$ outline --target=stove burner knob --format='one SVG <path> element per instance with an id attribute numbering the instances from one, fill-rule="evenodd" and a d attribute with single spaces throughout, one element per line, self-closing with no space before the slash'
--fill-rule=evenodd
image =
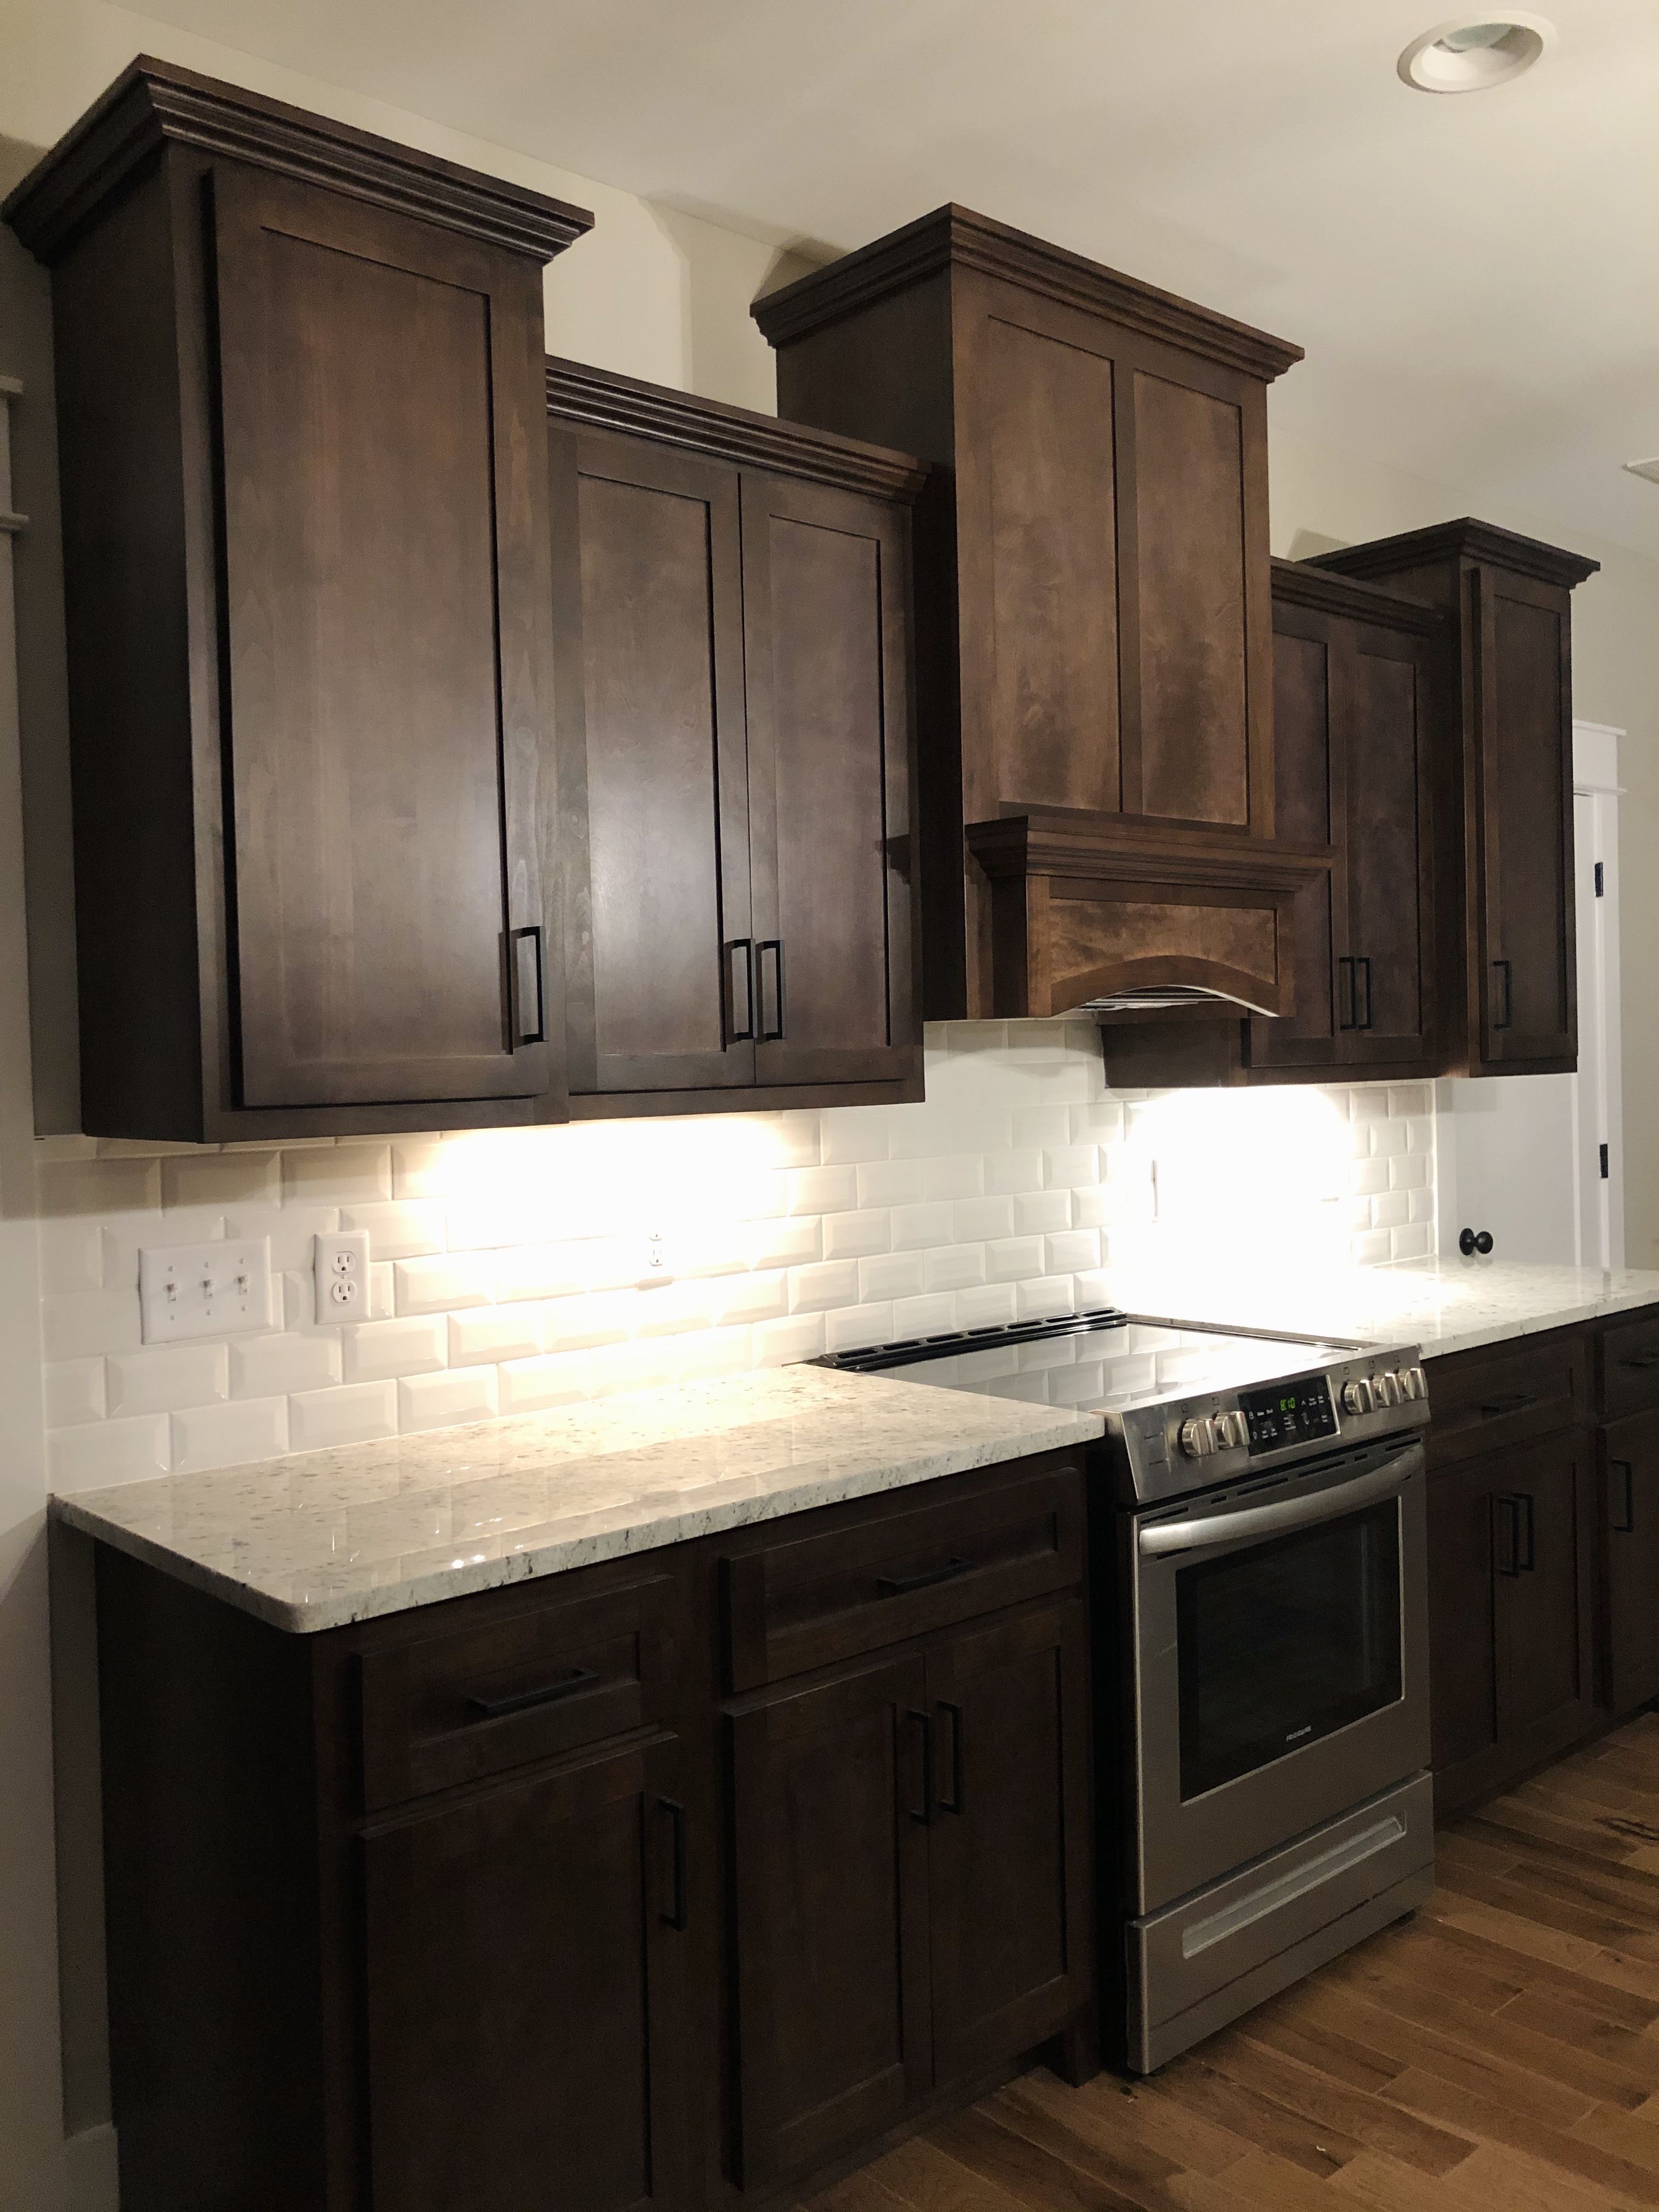
<path id="1" fill-rule="evenodd" d="M 1181 1448 L 1189 1457 L 1199 1458 L 1210 1455 L 1217 1449 L 1215 1423 L 1208 1417 L 1196 1417 L 1184 1420 L 1178 1433 Z"/>
<path id="2" fill-rule="evenodd" d="M 1247 1440 L 1245 1424 L 1242 1414 L 1237 1412 L 1222 1412 L 1214 1416 L 1214 1426 L 1218 1449 L 1236 1449 L 1244 1444 Z"/>
<path id="3" fill-rule="evenodd" d="M 1370 1380 L 1362 1377 L 1350 1380 L 1342 1388 L 1342 1403 L 1344 1410 L 1351 1415 L 1366 1415 L 1374 1410 L 1375 1401 L 1372 1385 Z"/>
<path id="4" fill-rule="evenodd" d="M 1380 1374 L 1376 1379 L 1375 1389 L 1377 1404 L 1384 1407 L 1393 1407 L 1401 1403 L 1404 1395 L 1402 1378 L 1399 1372 L 1389 1370 Z"/>
<path id="5" fill-rule="evenodd" d="M 1419 1364 L 1401 1370 L 1401 1380 L 1407 1401 L 1425 1401 L 1428 1394 L 1426 1378 L 1423 1367 Z"/>

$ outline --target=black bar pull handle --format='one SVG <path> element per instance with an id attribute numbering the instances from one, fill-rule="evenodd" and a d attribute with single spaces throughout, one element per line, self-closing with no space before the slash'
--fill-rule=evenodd
<path id="1" fill-rule="evenodd" d="M 512 977 L 515 1048 L 541 1043 L 547 1038 L 543 960 L 543 932 L 538 924 L 512 931 Z"/>
<path id="2" fill-rule="evenodd" d="M 1371 963 L 1370 956 L 1358 956 L 1354 963 L 1357 980 L 1361 970 L 1364 977 L 1364 1013 L 1361 1017 L 1356 1010 L 1355 1026 L 1358 1030 L 1368 1031 L 1373 1027 L 1373 1010 Z"/>
<path id="3" fill-rule="evenodd" d="M 759 940 L 756 949 L 759 988 L 759 1042 L 781 1041 L 785 1034 L 784 972 L 781 939 Z M 771 1005 L 774 1010 L 773 1020 L 768 1021 L 766 962 L 769 954 L 772 963 Z"/>
<path id="4" fill-rule="evenodd" d="M 1516 1578 L 1521 1571 L 1520 1560 L 1520 1509 L 1518 1498 L 1513 1495 L 1500 1495 L 1494 1499 L 1494 1506 L 1505 1520 L 1506 1548 L 1501 1547 L 1496 1571 L 1507 1578 Z"/>
<path id="5" fill-rule="evenodd" d="M 968 1571 L 971 1563 L 967 1558 L 953 1555 L 941 1565 L 908 1577 L 879 1577 L 877 1582 L 877 1595 L 885 1597 L 904 1595 L 953 1579 Z"/>
<path id="6" fill-rule="evenodd" d="M 733 1042 L 755 1040 L 756 998 L 753 942 L 749 938 L 731 940 L 726 948 L 728 968 L 728 1041 Z M 741 1024 L 738 1018 L 739 985 L 741 988 L 743 1013 Z"/>
<path id="7" fill-rule="evenodd" d="M 1501 1020 L 1494 1015 L 1491 1025 L 1493 1030 L 1507 1030 L 1513 1025 L 1513 983 L 1512 963 L 1509 959 L 1494 959 L 1492 963 L 1493 969 L 1500 973 L 1503 985 L 1503 1015 Z"/>
<path id="8" fill-rule="evenodd" d="M 1357 996 L 1356 961 L 1352 956 L 1343 956 L 1339 960 L 1338 1018 L 1340 1030 L 1346 1032 L 1357 1028 Z"/>
<path id="9" fill-rule="evenodd" d="M 1507 1417 L 1536 1404 L 1539 1401 L 1534 1394 L 1518 1393 L 1480 1404 L 1479 1411 L 1483 1419 Z"/>
<path id="10" fill-rule="evenodd" d="M 933 1741 L 931 1717 L 925 1711 L 909 1708 L 906 1717 L 920 1731 L 919 1753 L 921 1782 L 921 1803 L 909 1808 L 909 1818 L 918 1825 L 930 1826 L 932 1821 L 933 1799 Z"/>
<path id="11" fill-rule="evenodd" d="M 1636 1370 L 1650 1370 L 1659 1367 L 1659 1352 L 1632 1357 L 1621 1358 L 1618 1363 L 1621 1367 Z"/>
<path id="12" fill-rule="evenodd" d="M 1633 1534 L 1635 1531 L 1633 1478 L 1634 1473 L 1633 1462 L 1615 1459 L 1609 1462 L 1609 1472 L 1620 1471 L 1623 1480 L 1623 1518 L 1613 1519 L 1611 1525 L 1614 1533 Z"/>
<path id="13" fill-rule="evenodd" d="M 951 1749 L 950 1760 L 951 1784 L 949 1796 L 940 1793 L 936 1799 L 941 1809 L 959 1815 L 964 1811 L 963 1772 L 963 1716 L 962 1707 L 955 1702 L 939 1701 L 938 1711 L 949 1718 L 951 1729 Z"/>
<path id="14" fill-rule="evenodd" d="M 659 1914 L 663 1923 L 681 1933 L 688 1925 L 685 1860 L 685 1814 L 683 1803 L 664 1797 L 658 1800 L 659 1810 L 668 1820 L 670 1838 L 667 1867 L 671 1905 Z"/>
<path id="15" fill-rule="evenodd" d="M 1534 1496 L 1530 1493 L 1517 1493 L 1517 1500 L 1524 1528 L 1524 1557 L 1518 1561 L 1518 1571 L 1530 1573 L 1536 1570 L 1535 1545 L 1535 1507 Z"/>
<path id="16" fill-rule="evenodd" d="M 561 1700 L 598 1682 L 601 1679 L 595 1670 L 579 1667 L 559 1680 L 495 1698 L 474 1693 L 465 1701 L 469 1717 L 477 1721 L 489 1721 Z"/>

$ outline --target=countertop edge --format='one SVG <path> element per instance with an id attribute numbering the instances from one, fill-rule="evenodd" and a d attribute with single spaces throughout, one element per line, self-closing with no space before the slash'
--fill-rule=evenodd
<path id="1" fill-rule="evenodd" d="M 1102 1439 L 1106 1425 L 1100 1415 L 1032 1407 L 1044 1417 L 1041 1427 L 1026 1434 L 947 1447 L 874 1470 L 821 1473 L 767 1494 L 705 1505 L 684 1504 L 643 1522 L 581 1534 L 541 1547 L 419 1576 L 410 1581 L 299 1605 L 254 1583 L 242 1581 L 84 1507 L 75 1496 L 53 1495 L 48 1503 L 51 1517 L 224 1601 L 286 1633 L 311 1634 L 416 1609 L 786 1517 Z"/>

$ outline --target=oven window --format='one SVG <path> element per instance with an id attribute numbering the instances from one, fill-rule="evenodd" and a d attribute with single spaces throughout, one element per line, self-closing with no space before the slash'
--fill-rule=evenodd
<path id="1" fill-rule="evenodd" d="M 1372 1508 L 1177 1571 L 1176 1574 L 1182 1800 L 1190 1800 L 1400 1699 L 1402 1692 L 1398 1502 L 1389 1499 Z"/>

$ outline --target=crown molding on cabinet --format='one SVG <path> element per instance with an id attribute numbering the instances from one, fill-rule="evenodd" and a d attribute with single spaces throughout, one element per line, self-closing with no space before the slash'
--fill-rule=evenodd
<path id="1" fill-rule="evenodd" d="M 157 149 L 171 141 L 232 158 L 474 237 L 484 243 L 546 261 L 581 237 L 594 223 L 590 211 L 142 54 L 0 204 L 0 214 L 38 259 L 53 265 L 94 216 Z"/>
<path id="2" fill-rule="evenodd" d="M 908 503 L 916 499 L 929 473 L 924 462 L 885 448 L 556 357 L 545 363 L 548 414 L 568 423 L 678 445 L 695 445 L 699 451 L 741 466 L 751 466 Z"/>
<path id="3" fill-rule="evenodd" d="M 1274 605 L 1291 605 L 1359 621 L 1378 619 L 1391 629 L 1426 635 L 1440 635 L 1452 620 L 1449 611 L 1438 605 L 1405 600 L 1396 593 L 1306 562 L 1274 558 L 1272 564 L 1272 593 Z"/>
<path id="4" fill-rule="evenodd" d="M 888 295 L 951 267 L 969 267 L 1098 314 L 1107 315 L 1121 325 L 1270 380 L 1304 358 L 1304 349 L 952 203 L 762 298 L 750 311 L 770 343 L 783 346 Z"/>
<path id="5" fill-rule="evenodd" d="M 1349 576 L 1364 578 L 1431 566 L 1440 562 L 1454 560 L 1489 562 L 1549 586 L 1571 589 L 1600 570 L 1600 562 L 1469 516 L 1442 524 L 1315 556 L 1312 565 Z"/>

